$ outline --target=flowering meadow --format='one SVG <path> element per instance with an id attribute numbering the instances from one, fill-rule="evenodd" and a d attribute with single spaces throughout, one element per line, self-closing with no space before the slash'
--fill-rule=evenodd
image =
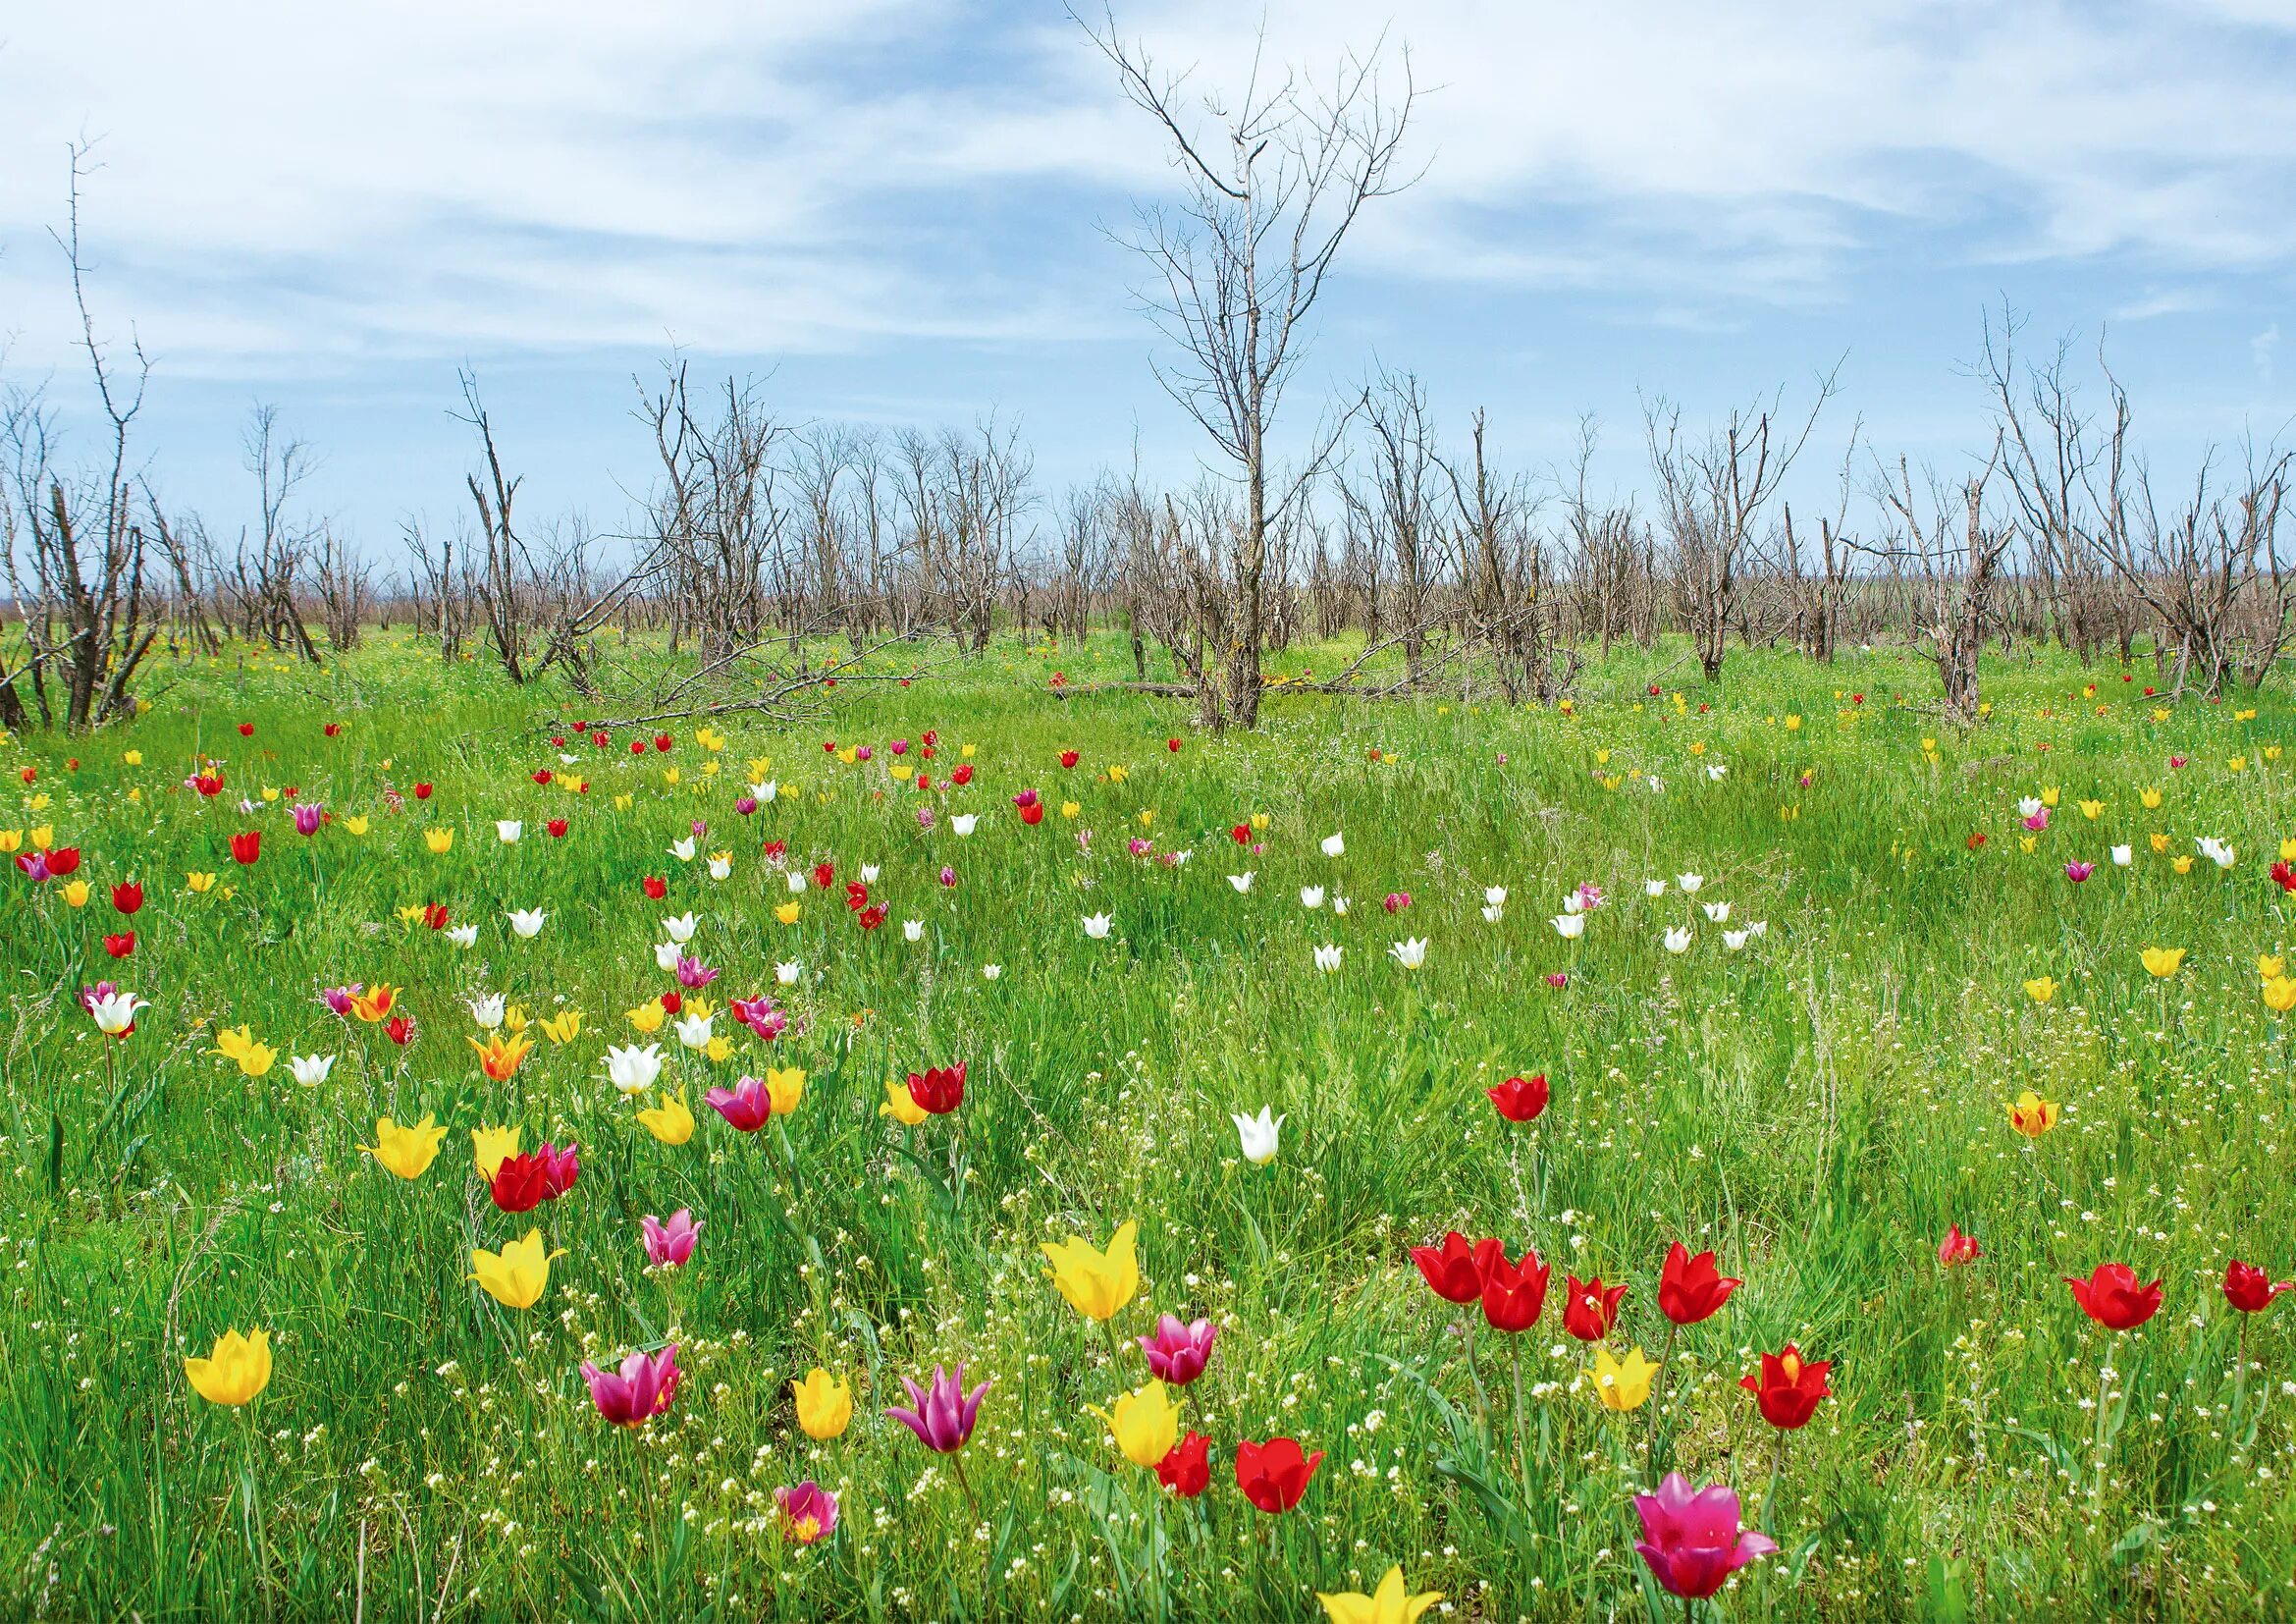
<path id="1" fill-rule="evenodd" d="M 2296 1610 L 2296 1326 L 2290 1011 L 2296 1004 L 2296 729 L 2283 699 L 2155 694 L 2153 672 L 2039 656 L 1986 671 L 1990 715 L 1961 731 L 1928 707 L 1935 679 L 1904 656 L 1736 657 L 1723 682 L 1682 685 L 1680 649 L 1620 650 L 1555 708 L 1269 696 L 1256 734 L 1198 733 L 1165 699 L 1090 687 L 1119 650 L 1015 642 L 906 683 L 881 659 L 819 693 L 803 727 L 739 715 L 604 728 L 572 697 L 536 702 L 386 634 L 316 675 L 247 649 L 184 668 L 133 723 L 4 745 L 7 1019 L 0 1098 L 0 1613 L 25 1618 L 2268 1618 Z"/>

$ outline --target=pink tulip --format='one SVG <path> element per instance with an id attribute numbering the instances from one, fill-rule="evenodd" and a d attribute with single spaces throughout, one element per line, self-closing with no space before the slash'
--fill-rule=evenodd
<path id="1" fill-rule="evenodd" d="M 580 1368 L 599 1413 L 611 1424 L 635 1427 L 667 1410 L 681 1376 L 675 1365 L 676 1346 L 672 1343 L 651 1358 L 640 1351 L 624 1358 L 618 1373 L 606 1372 L 587 1360 Z"/>
<path id="2" fill-rule="evenodd" d="M 770 1093 L 764 1081 L 754 1076 L 743 1075 L 732 1090 L 713 1088 L 705 1096 L 705 1103 L 720 1113 L 733 1128 L 745 1133 L 756 1132 L 772 1115 Z"/>
<path id="3" fill-rule="evenodd" d="M 776 1488 L 774 1498 L 781 1515 L 783 1533 L 795 1544 L 812 1544 L 830 1537 L 838 1523 L 838 1500 L 835 1494 L 823 1489 L 814 1481 L 807 1480 L 795 1486 Z"/>
<path id="4" fill-rule="evenodd" d="M 1205 1318 L 1187 1325 L 1168 1313 L 1160 1316 L 1154 1333 L 1138 1338 L 1154 1377 L 1176 1385 L 1186 1385 L 1201 1375 L 1208 1361 L 1218 1329 Z"/>
<path id="5" fill-rule="evenodd" d="M 1738 1494 L 1720 1484 L 1694 1491 L 1680 1473 L 1669 1473 L 1655 1494 L 1638 1495 L 1633 1502 L 1642 1522 L 1644 1538 L 1635 1545 L 1663 1589 L 1676 1596 L 1697 1600 L 1713 1596 L 1735 1571 L 1780 1548 L 1769 1537 L 1742 1527 Z"/>
<path id="6" fill-rule="evenodd" d="M 2086 861 L 2074 860 L 2066 863 L 2064 872 L 2069 881 L 2076 884 L 2084 882 L 2094 874 L 2094 864 Z"/>
<path id="7" fill-rule="evenodd" d="M 689 1209 L 678 1209 L 666 1223 L 651 1215 L 643 1216 L 641 1222 L 645 1247 L 650 1263 L 658 1267 L 672 1268 L 683 1266 L 691 1257 L 697 1241 L 700 1224 L 693 1219 Z"/>

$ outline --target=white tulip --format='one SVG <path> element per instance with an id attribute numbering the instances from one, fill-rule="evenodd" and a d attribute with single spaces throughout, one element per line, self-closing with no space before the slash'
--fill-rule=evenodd
<path id="1" fill-rule="evenodd" d="M 623 1048 L 609 1046 L 606 1056 L 609 1078 L 617 1091 L 625 1097 L 641 1094 L 652 1088 L 660 1077 L 664 1058 L 657 1046 L 649 1044 L 642 1047 L 634 1045 Z"/>
<path id="2" fill-rule="evenodd" d="M 108 1036 L 121 1037 L 132 1028 L 137 1011 L 148 1006 L 145 1001 L 127 993 L 116 991 L 87 1001 L 86 1007 L 98 1030 Z"/>
<path id="3" fill-rule="evenodd" d="M 693 837 L 687 837 L 674 842 L 667 849 L 681 862 L 690 862 L 697 853 L 697 842 Z"/>
<path id="4" fill-rule="evenodd" d="M 1646 879 L 1643 883 L 1643 888 L 1646 897 L 1655 898 L 1662 896 L 1666 891 L 1667 883 L 1664 879 Z"/>
<path id="5" fill-rule="evenodd" d="M 759 801 L 770 803 L 776 799 L 778 791 L 777 781 L 768 781 L 760 785 L 752 785 L 753 791 Z"/>
<path id="6" fill-rule="evenodd" d="M 983 966 L 982 973 L 985 979 L 992 982 L 1000 978 L 1002 971 L 1000 964 L 989 963 Z"/>
<path id="7" fill-rule="evenodd" d="M 290 1060 L 291 1071 L 296 1082 L 304 1087 L 318 1087 L 326 1082 L 335 1059 L 334 1056 L 292 1056 Z"/>
<path id="8" fill-rule="evenodd" d="M 1586 907 L 1583 893 L 1576 890 L 1567 893 L 1562 905 L 1566 914 L 1576 915 L 1582 913 Z"/>
<path id="9" fill-rule="evenodd" d="M 1678 883 L 1682 891 L 1687 894 L 1693 894 L 1705 884 L 1702 875 L 1691 873 L 1686 873 L 1678 877 Z"/>
<path id="10" fill-rule="evenodd" d="M 1746 927 L 1749 934 L 1757 938 L 1766 937 L 1768 927 L 1766 921 L 1755 921 Z"/>
<path id="11" fill-rule="evenodd" d="M 1503 904 L 1486 904 L 1481 910 L 1482 916 L 1489 924 L 1499 924 L 1503 918 L 1504 912 Z"/>
<path id="12" fill-rule="evenodd" d="M 779 961 L 774 966 L 774 973 L 777 984 L 785 987 L 796 984 L 802 976 L 803 967 L 800 961 Z"/>
<path id="13" fill-rule="evenodd" d="M 2017 804 L 2018 815 L 2022 818 L 2029 819 L 2039 815 L 2045 810 L 2045 803 L 2037 797 L 2021 797 Z"/>
<path id="14" fill-rule="evenodd" d="M 1732 905 L 1727 900 L 1703 904 L 1703 910 L 1710 921 L 1718 924 L 1727 922 L 1730 918 Z"/>
<path id="15" fill-rule="evenodd" d="M 2133 847 L 2126 844 L 2121 844 L 2110 847 L 2110 857 L 2113 866 L 2128 867 L 2133 863 Z"/>
<path id="16" fill-rule="evenodd" d="M 1743 949 L 1751 934 L 1745 930 L 1732 930 L 1723 932 L 1723 938 L 1726 947 L 1734 952 Z"/>
<path id="17" fill-rule="evenodd" d="M 499 841 L 503 843 L 515 843 L 521 839 L 523 827 L 521 820 L 498 820 L 496 825 Z"/>
<path id="18" fill-rule="evenodd" d="M 1323 887 L 1302 887 L 1299 893 L 1302 906 L 1309 910 L 1320 908 L 1325 898 L 1326 893 Z"/>
<path id="19" fill-rule="evenodd" d="M 1425 960 L 1427 940 L 1415 938 L 1391 945 L 1390 953 L 1403 968 L 1415 970 L 1422 966 Z"/>
<path id="20" fill-rule="evenodd" d="M 656 944 L 654 949 L 655 960 L 658 968 L 667 973 L 673 973 L 676 969 L 680 955 L 680 945 L 674 941 Z"/>
<path id="21" fill-rule="evenodd" d="M 469 1001 L 468 1006 L 475 1022 L 484 1030 L 493 1031 L 501 1027 L 506 1017 L 506 998 L 500 994 L 493 994 Z"/>
<path id="22" fill-rule="evenodd" d="M 978 814 L 967 813 L 953 816 L 950 821 L 950 827 L 954 835 L 961 837 L 968 837 L 973 833 L 977 823 Z"/>
<path id="23" fill-rule="evenodd" d="M 1550 922 L 1559 936 L 1566 940 L 1577 940 L 1583 937 L 1587 919 L 1582 913 L 1567 912 L 1552 918 Z"/>
<path id="24" fill-rule="evenodd" d="M 922 920 L 910 919 L 903 922 L 903 938 L 910 943 L 922 942 L 925 932 L 925 926 Z"/>
<path id="25" fill-rule="evenodd" d="M 1104 940 L 1109 936 L 1112 925 L 1112 917 L 1104 912 L 1084 917 L 1082 922 L 1085 933 L 1092 940 Z"/>
<path id="26" fill-rule="evenodd" d="M 731 859 L 725 856 L 712 856 L 708 865 L 710 877 L 715 881 L 723 881 L 729 877 L 731 870 Z"/>
<path id="27" fill-rule="evenodd" d="M 1691 941 L 1691 931 L 1686 927 L 1668 928 L 1664 936 L 1664 947 L 1670 953 L 1679 954 L 1687 950 Z"/>
<path id="28" fill-rule="evenodd" d="M 661 921 L 663 930 L 670 943 L 681 946 L 691 942 L 698 928 L 698 917 L 690 911 L 682 915 L 666 918 Z"/>
<path id="29" fill-rule="evenodd" d="M 1227 876 L 1228 882 L 1238 893 L 1248 893 L 1255 877 L 1255 871 L 1248 871 Z"/>
<path id="30" fill-rule="evenodd" d="M 1270 1108 L 1263 1106 L 1255 1117 L 1231 1112 L 1231 1119 L 1238 1130 L 1242 1152 L 1247 1161 L 1256 1165 L 1263 1165 L 1273 1161 L 1278 1153 L 1279 1134 L 1285 1115 L 1271 1116 Z"/>
<path id="31" fill-rule="evenodd" d="M 1491 886 L 1485 888 L 1483 894 L 1486 904 L 1502 907 L 1508 898 L 1508 889 L 1501 886 Z"/>
<path id="32" fill-rule="evenodd" d="M 1710 782 L 1719 782 L 1727 776 L 1728 770 L 1727 766 L 1722 764 L 1712 764 L 1707 767 L 1706 772 Z"/>
<path id="33" fill-rule="evenodd" d="M 467 948 L 475 946 L 478 934 L 478 928 L 474 923 L 461 926 L 449 928 L 444 933 L 450 943 L 458 947 Z"/>
<path id="34" fill-rule="evenodd" d="M 507 916 L 515 935 L 522 939 L 531 940 L 541 932 L 548 917 L 545 911 L 537 909 L 510 910 Z"/>
<path id="35" fill-rule="evenodd" d="M 1336 858 L 1343 856 L 1345 849 L 1344 836 L 1339 833 L 1335 833 L 1321 839 L 1320 846 L 1325 857 Z"/>
<path id="36" fill-rule="evenodd" d="M 786 888 L 790 893 L 802 895 L 807 888 L 807 878 L 802 872 L 790 872 L 785 875 Z"/>
<path id="37" fill-rule="evenodd" d="M 880 865 L 873 863 L 863 864 L 860 872 L 862 883 L 873 885 L 878 881 L 881 870 Z"/>
<path id="38" fill-rule="evenodd" d="M 1349 911 L 1350 903 L 1349 898 L 1343 895 L 1334 898 L 1332 902 L 1332 910 L 1335 916 L 1345 917 Z"/>
<path id="39" fill-rule="evenodd" d="M 685 1014 L 675 1024 L 675 1031 L 679 1041 L 686 1049 L 698 1052 L 707 1048 L 712 1040 L 715 1015 Z"/>

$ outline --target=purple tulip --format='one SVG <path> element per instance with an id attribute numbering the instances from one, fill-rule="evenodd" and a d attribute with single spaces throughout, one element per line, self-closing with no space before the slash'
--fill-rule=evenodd
<path id="1" fill-rule="evenodd" d="M 953 889 L 957 884 L 957 875 L 953 867 L 944 865 L 939 874 L 939 883 L 945 889 Z"/>
<path id="2" fill-rule="evenodd" d="M 676 1346 L 670 1343 L 651 1358 L 640 1351 L 624 1358 L 618 1373 L 606 1372 L 587 1360 L 580 1368 L 599 1413 L 611 1424 L 635 1427 L 667 1410 L 681 1376 L 675 1364 Z"/>
<path id="3" fill-rule="evenodd" d="M 1218 1330 L 1207 1319 L 1201 1318 L 1187 1325 L 1168 1313 L 1160 1317 L 1153 1334 L 1139 1338 L 1154 1377 L 1176 1385 L 1186 1385 L 1203 1374 Z"/>
<path id="4" fill-rule="evenodd" d="M 1696 1599 L 1713 1596 L 1734 1572 L 1780 1547 L 1769 1537 L 1742 1528 L 1739 1497 L 1734 1490 L 1717 1484 L 1694 1491 L 1681 1474 L 1669 1473 L 1654 1495 L 1637 1495 L 1634 1502 L 1645 1536 L 1635 1545 L 1661 1586 L 1675 1596 Z"/>
<path id="5" fill-rule="evenodd" d="M 775 1503 L 781 1514 L 784 1533 L 791 1542 L 800 1544 L 812 1544 L 828 1538 L 834 1532 L 838 1518 L 838 1497 L 809 1479 L 793 1487 L 781 1487 L 774 1490 Z"/>
<path id="6" fill-rule="evenodd" d="M 924 1389 L 905 1376 L 901 1379 L 913 1408 L 890 1407 L 883 1413 L 910 1429 L 922 1443 L 938 1453 L 950 1454 L 962 1449 L 972 1434 L 983 1398 L 994 1382 L 986 1380 L 967 1393 L 963 1387 L 964 1365 L 959 1361 L 953 1377 L 936 1364 L 930 1389 Z"/>
<path id="7" fill-rule="evenodd" d="M 676 960 L 675 977 L 681 986 L 689 990 L 699 990 L 708 986 L 717 979 L 719 972 L 696 957 L 680 954 Z"/>
<path id="8" fill-rule="evenodd" d="M 693 1219 L 689 1209 L 681 1209 L 673 1213 L 666 1224 L 651 1214 L 641 1218 L 645 1249 L 650 1262 L 658 1267 L 672 1268 L 683 1266 L 690 1258 L 697 1242 L 700 1225 Z"/>
<path id="9" fill-rule="evenodd" d="M 735 809 L 738 815 L 747 817 L 755 813 L 758 809 L 758 801 L 752 796 L 745 794 L 738 798 L 735 804 Z"/>
<path id="10" fill-rule="evenodd" d="M 320 996 L 328 1007 L 339 1016 L 348 1017 L 352 1007 L 352 999 L 364 991 L 363 984 L 347 984 L 347 985 L 323 989 Z"/>
<path id="11" fill-rule="evenodd" d="M 2074 860 L 2066 863 L 2064 872 L 2068 881 L 2077 884 L 2084 882 L 2094 874 L 2094 864 L 2086 861 Z"/>
<path id="12" fill-rule="evenodd" d="M 306 837 L 314 835 L 321 826 L 324 814 L 323 806 L 315 803 L 298 802 L 293 809 L 294 825 L 298 835 Z"/>

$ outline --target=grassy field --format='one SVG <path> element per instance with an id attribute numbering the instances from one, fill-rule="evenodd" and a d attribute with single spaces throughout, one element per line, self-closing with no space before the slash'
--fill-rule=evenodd
<path id="1" fill-rule="evenodd" d="M 2223 1290 L 2230 1259 L 2296 1275 L 2289 1040 L 2257 960 L 2296 947 L 2270 867 L 2296 825 L 2285 698 L 2148 698 L 2151 676 L 2045 658 L 1989 668 L 1990 720 L 1964 732 L 1928 710 L 1935 678 L 1907 656 L 1735 656 L 1717 686 L 1684 685 L 1681 650 L 1624 651 L 1590 672 L 1573 710 L 1276 697 L 1258 736 L 1201 736 L 1170 700 L 1050 691 L 1129 663 L 1114 637 L 1057 651 L 1012 641 L 911 685 L 840 685 L 820 728 L 586 742 L 573 709 L 386 635 L 319 675 L 250 653 L 175 667 L 138 722 L 91 737 L 11 739 L 1 842 L 79 850 L 70 875 L 11 874 L 0 941 L 9 991 L 0 1141 L 0 1612 L 51 1618 L 1312 1617 L 1318 1593 L 1373 1593 L 1393 1565 L 1438 1618 L 2286 1617 L 2296 1610 L 2296 1308 L 2238 1313 Z M 1688 1609 L 1649 1576 L 1633 1500 L 1668 1471 L 1731 1489 L 1779 1548 Z M 1455 1229 L 1553 1266 L 1541 1317 L 1518 1334 L 1434 1295 L 1409 1252 Z M 1206 1368 L 1167 1393 L 1208 1444 L 1208 1489 L 1183 1497 L 1127 1456 L 1166 1442 L 1140 1341 L 1165 1313 L 1218 1327 Z M 1606 1349 L 1662 1361 L 1640 1406 L 1606 1407 L 1565 1318 L 1566 1274 L 1627 1285 Z M 579 1148 L 579 1179 L 528 1213 L 505 1212 L 475 1167 L 474 1129 Z M 605 1420 L 579 1368 L 673 1344 L 681 1379 L 664 1413 L 633 1429 Z M 963 1451 L 939 1455 L 883 1411 L 957 1360 L 988 1388 Z M 1789 1343 L 1831 1370 L 1807 1426 L 1777 1429 L 1739 1380 Z M 1279 1436 L 1324 1457 L 1292 1510 L 1261 1511 L 1238 1485 L 1236 1449 Z M 228 1330 L 261 1328 L 273 1367 L 250 1404 L 211 1403 L 186 1373 Z M 2124 1331 L 2087 1316 L 2063 1281 L 2111 1262 L 2164 1282 L 2159 1314 Z M 1677 1239 L 1744 1282 L 1712 1316 L 1679 1328 L 1661 1310 L 1661 1268 Z M 531 1228 L 558 1254 L 532 1307 L 510 1308 L 470 1275 Z M 1138 1281 L 1052 1280 L 1042 1243 L 1109 1241 L 1137 1223 Z M 911 1127 L 885 1111 L 888 1083 L 964 1061 L 962 1104 Z M 851 1425 L 825 1439 L 802 1428 L 791 1384 L 817 1366 L 851 1388 Z M 371 1154 L 381 1117 L 444 1125 L 435 1161 L 407 1179 Z M 704 1100 L 748 1073 L 795 1106 L 743 1133 Z M 149 1001 L 127 1038 L 105 1038 L 77 996 L 105 979 Z M 397 987 L 410 1041 L 321 999 L 348 984 Z M 640 1219 L 688 1209 L 701 1229 L 682 1266 L 651 1266 Z M 774 1493 L 810 1480 L 838 1497 L 834 1531 L 811 1544 Z M 665 919 L 691 913 L 706 988 L 660 967 Z M 653 1090 L 623 1098 L 606 1051 L 651 1043 L 665 1058 Z M 1534 1121 L 1505 1120 L 1485 1090 L 1543 1073 L 1552 1101 Z M 534 1042 L 507 1077 L 483 1074 L 480 1015 Z M 1250 1162 L 1232 1115 L 1281 1115 L 1273 1160 Z M 788 1027 L 768 1042 L 728 1007 L 764 994 Z M 2023 1090 L 2062 1112 L 2035 1138 L 2010 1122 Z M 1579 886 L 1601 888 L 1575 940 L 1554 923 Z M 702 999 L 721 1058 L 677 1036 Z M 688 1004 L 649 1038 L 634 1028 L 672 990 Z M 1981 1255 L 1942 1265 L 1949 1225 Z"/>

